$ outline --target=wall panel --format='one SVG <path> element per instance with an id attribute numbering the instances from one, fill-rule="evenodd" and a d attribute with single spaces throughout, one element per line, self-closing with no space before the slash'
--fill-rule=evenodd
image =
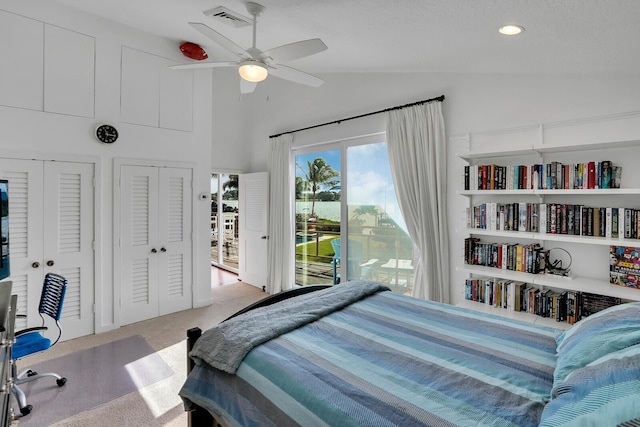
<path id="1" fill-rule="evenodd" d="M 159 127 L 159 87 L 160 83 L 159 58 L 153 55 L 122 46 L 121 98 L 121 118 L 124 122 L 155 127 Z"/>
<path id="2" fill-rule="evenodd" d="M 95 38 L 51 25 L 45 24 L 44 30 L 45 40 L 44 63 L 44 111 L 92 118 L 94 116 L 95 80 Z"/>
<path id="3" fill-rule="evenodd" d="M 44 26 L 42 22 L 0 10 L 0 58 L 2 58 L 2 66 L 0 66 L 0 105 L 36 110 L 42 111 L 43 105 L 43 38 Z"/>

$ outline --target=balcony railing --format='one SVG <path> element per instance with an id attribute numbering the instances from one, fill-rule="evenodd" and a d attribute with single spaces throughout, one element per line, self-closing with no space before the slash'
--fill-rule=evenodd
<path id="1" fill-rule="evenodd" d="M 368 226 L 350 225 L 348 237 L 349 260 L 351 264 L 348 269 L 350 279 L 369 279 L 388 284 L 392 289 L 410 294 L 413 282 L 412 251 L 412 241 L 400 228 L 389 226 Z M 296 223 L 296 280 L 297 284 L 332 283 L 334 253 L 330 241 L 340 236 L 340 224 L 304 221 Z"/>

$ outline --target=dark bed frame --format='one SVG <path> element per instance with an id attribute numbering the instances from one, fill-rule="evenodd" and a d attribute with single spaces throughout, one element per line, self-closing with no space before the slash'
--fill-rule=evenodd
<path id="1" fill-rule="evenodd" d="M 254 309 L 271 305 L 290 298 L 331 287 L 333 285 L 308 285 L 277 293 L 264 298 L 246 307 L 227 318 L 223 322 L 250 311 Z M 193 427 L 212 426 L 223 427 L 206 409 L 194 404 L 194 408 L 188 412 L 188 426 Z M 202 334 L 202 331 L 198 326 L 187 330 L 187 375 L 191 372 L 195 365 L 194 361 L 188 356 L 196 342 Z"/>

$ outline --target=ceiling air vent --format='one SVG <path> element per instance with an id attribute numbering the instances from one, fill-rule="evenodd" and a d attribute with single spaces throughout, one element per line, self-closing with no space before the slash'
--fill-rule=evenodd
<path id="1" fill-rule="evenodd" d="M 205 11 L 204 15 L 208 16 L 215 20 L 237 28 L 248 26 L 252 25 L 252 19 L 244 16 L 227 8 L 220 6 L 213 9 Z"/>

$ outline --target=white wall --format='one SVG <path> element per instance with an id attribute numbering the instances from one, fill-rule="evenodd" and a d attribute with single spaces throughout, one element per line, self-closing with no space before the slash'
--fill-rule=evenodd
<path id="1" fill-rule="evenodd" d="M 240 96 L 238 75 L 234 69 L 202 70 L 194 72 L 193 131 L 188 132 L 122 123 L 120 117 L 120 62 L 122 46 L 165 58 L 179 60 L 178 43 L 142 34 L 133 29 L 98 19 L 44 0 L 4 0 L 0 8 L 67 29 L 95 37 L 95 109 L 93 117 L 89 118 L 0 106 L 0 147 L 6 152 L 33 153 L 34 158 L 88 156 L 98 157 L 99 228 L 97 234 L 100 258 L 97 297 L 100 315 L 98 330 L 113 327 L 112 226 L 112 166 L 114 158 L 139 158 L 169 161 L 192 162 L 196 168 L 196 194 L 209 191 L 209 174 L 211 170 L 246 172 L 266 171 L 269 135 L 445 94 L 444 111 L 448 134 L 454 136 L 478 131 L 639 110 L 640 76 L 623 74 L 607 76 L 579 75 L 544 75 L 396 74 L 324 74 L 325 86 L 315 89 L 271 78 L 260 84 L 254 94 Z M 195 233 L 197 241 L 196 304 L 209 302 L 209 206 L 205 203 L 195 203 L 196 219 Z M 94 142 L 92 131 L 98 122 L 116 123 L 121 132 L 121 140 L 111 147 Z M 365 126 L 349 125 L 349 132 L 383 129 L 384 115 L 368 119 Z M 460 163 L 454 155 L 457 148 L 453 145 L 449 152 L 449 181 L 460 181 Z M 457 218 L 464 202 L 450 188 L 449 207 L 452 218 Z M 314 130 L 316 140 L 331 139 L 341 125 L 335 125 L 330 128 Z M 452 282 L 460 281 L 452 265 Z M 450 224 L 450 234 L 454 235 L 456 224 Z M 453 242 L 451 252 L 457 251 L 457 242 Z"/>
<path id="2" fill-rule="evenodd" d="M 250 114 L 252 110 L 251 106 L 254 100 L 250 95 L 240 95 L 240 85 L 238 71 L 232 66 L 231 68 L 221 68 L 213 70 L 213 102 L 212 125 L 213 130 L 212 139 L 212 170 L 221 173 L 239 173 L 251 171 L 252 149 L 249 137 L 249 130 L 253 125 L 253 118 Z"/>
<path id="3" fill-rule="evenodd" d="M 322 76 L 327 82 L 317 90 L 271 78 L 267 87 L 259 87 L 253 96 L 254 124 L 248 137 L 253 141 L 252 171 L 266 170 L 269 135 L 437 96 L 444 94 L 446 98 L 443 107 L 448 137 L 464 136 L 468 133 L 597 116 L 640 110 L 640 76 L 624 74 L 604 76 L 598 75 L 545 75 L 393 74 L 374 73 L 366 75 L 336 74 Z M 451 269 L 451 283 L 456 286 L 453 301 L 459 297 L 460 284 L 466 275 L 455 270 L 456 264 L 461 258 L 462 242 L 456 229 L 461 227 L 460 215 L 469 201 L 454 192 L 460 188 L 463 162 L 454 155 L 461 150 L 459 141 L 451 140 L 448 152 L 448 199 L 449 223 Z M 294 141 L 307 138 L 311 132 L 316 141 L 332 141 L 340 126 L 351 129 L 346 123 L 303 132 L 294 136 Z M 368 118 L 366 125 L 373 131 L 384 128 L 384 114 L 377 119 Z"/>
<path id="4" fill-rule="evenodd" d="M 39 159 L 58 159 L 63 160 L 88 159 L 96 161 L 97 227 L 96 299 L 97 313 L 96 332 L 104 331 L 118 326 L 117 306 L 114 302 L 113 251 L 113 160 L 117 158 L 154 160 L 159 164 L 172 161 L 190 164 L 194 166 L 194 237 L 196 241 L 196 269 L 194 273 L 194 304 L 198 306 L 211 303 L 209 245 L 210 203 L 197 201 L 195 195 L 210 192 L 211 148 L 212 83 L 210 70 L 193 71 L 193 107 L 192 130 L 182 131 L 163 128 L 161 122 L 157 127 L 126 123 L 121 116 L 121 61 L 123 47 L 136 50 L 150 57 L 180 60 L 179 43 L 149 36 L 132 29 L 90 16 L 45 0 L 14 1 L 4 0 L 0 6 L 3 10 L 95 38 L 95 78 L 94 111 L 84 117 L 0 105 L 0 147 L 3 157 L 14 156 Z M 104 122 L 115 125 L 120 133 L 120 139 L 113 145 L 101 145 L 92 135 L 96 125 Z M 20 43 L 20 39 L 11 39 L 9 43 Z M 55 56 L 48 61 L 58 60 Z"/>

